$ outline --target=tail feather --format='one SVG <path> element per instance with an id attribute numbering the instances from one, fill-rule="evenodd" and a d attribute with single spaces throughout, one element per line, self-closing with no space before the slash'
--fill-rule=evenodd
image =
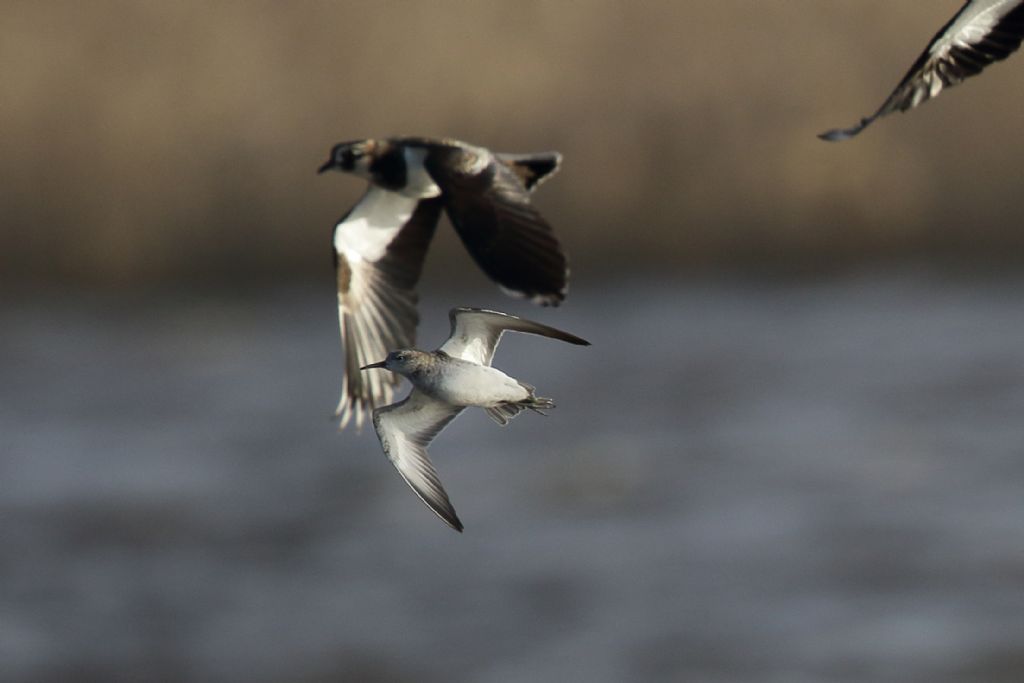
<path id="1" fill-rule="evenodd" d="M 561 155 L 557 152 L 544 152 L 531 154 L 499 154 L 497 158 L 511 168 L 516 174 L 527 190 L 531 191 L 538 185 L 556 172 L 561 164 Z"/>
<path id="2" fill-rule="evenodd" d="M 547 415 L 543 411 L 555 408 L 554 401 L 549 398 L 530 396 L 531 397 L 515 402 L 509 402 L 485 409 L 489 417 L 500 425 L 505 426 L 523 411 L 528 409 L 542 415 Z"/>
<path id="3" fill-rule="evenodd" d="M 516 404 L 510 403 L 506 403 L 486 409 L 488 416 L 501 426 L 505 426 L 523 410 L 526 409 Z"/>

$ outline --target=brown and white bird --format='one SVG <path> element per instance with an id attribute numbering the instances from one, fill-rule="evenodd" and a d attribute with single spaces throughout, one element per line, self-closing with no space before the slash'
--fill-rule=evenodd
<path id="1" fill-rule="evenodd" d="M 566 297 L 568 272 L 566 256 L 550 225 L 530 203 L 529 192 L 560 168 L 561 156 L 555 152 L 522 155 L 500 154 L 456 140 L 409 137 L 337 143 L 319 171 L 335 170 L 355 175 L 370 182 L 366 193 L 335 227 L 333 239 L 341 336 L 345 355 L 344 383 L 336 412 L 342 429 L 353 419 L 358 429 L 374 407 L 390 403 L 398 377 L 383 373 L 361 373 L 358 368 L 384 356 L 391 349 L 413 347 L 418 319 L 416 285 L 442 208 L 477 265 L 507 293 L 544 305 L 557 305 Z"/>
<path id="2" fill-rule="evenodd" d="M 381 368 L 409 379 L 414 386 L 408 397 L 400 402 L 373 410 L 373 423 L 385 454 L 413 490 L 430 509 L 455 530 L 462 531 L 463 527 L 428 456 L 427 449 L 432 440 L 467 407 L 482 407 L 497 424 L 505 426 L 521 412 L 528 409 L 539 413 L 555 407 L 552 399 L 536 396 L 534 387 L 514 378 L 491 366 L 494 353 L 504 331 L 515 331 L 544 336 L 577 345 L 590 345 L 585 339 L 546 325 L 499 312 L 473 308 L 457 308 L 450 311 L 451 334 L 441 347 L 431 353 L 410 348 L 393 350 L 381 361 L 363 366 L 362 370 Z"/>
<path id="3" fill-rule="evenodd" d="M 1018 49 L 1024 37 L 1024 0 L 968 0 L 954 17 L 938 32 L 895 89 L 877 111 L 850 128 L 830 130 L 818 136 L 824 140 L 839 141 L 852 138 L 877 119 L 896 111 L 907 111 L 936 96 L 943 90 L 979 73 L 988 65 L 1004 59 Z"/>

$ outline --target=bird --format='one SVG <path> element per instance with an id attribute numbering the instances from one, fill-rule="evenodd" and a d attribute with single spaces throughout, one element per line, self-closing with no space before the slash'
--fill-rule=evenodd
<path id="1" fill-rule="evenodd" d="M 491 419 L 503 427 L 525 409 L 540 413 L 555 407 L 552 399 L 537 396 L 533 386 L 511 377 L 490 365 L 503 331 L 509 330 L 544 336 L 577 345 L 590 346 L 589 342 L 577 336 L 540 323 L 497 311 L 477 308 L 454 308 L 449 313 L 451 335 L 437 350 L 430 352 L 413 349 L 391 350 L 384 360 L 362 366 L 361 371 L 382 368 L 408 379 L 414 387 L 403 401 L 374 409 L 372 421 L 384 453 L 412 489 L 432 511 L 452 528 L 460 532 L 464 528 L 428 456 L 427 448 L 431 442 L 465 407 L 482 407 Z"/>
<path id="2" fill-rule="evenodd" d="M 907 111 L 940 94 L 943 90 L 979 73 L 990 64 L 1004 59 L 1018 49 L 1024 37 L 1024 0 L 968 0 L 957 13 L 942 27 L 897 86 L 877 111 L 850 128 L 832 130 L 819 134 L 820 138 L 829 141 L 839 141 L 852 138 L 877 119 L 896 111 Z"/>
<path id="3" fill-rule="evenodd" d="M 556 306 L 566 298 L 569 272 L 565 253 L 551 226 L 531 204 L 528 194 L 561 167 L 560 153 L 503 154 L 456 140 L 413 137 L 346 141 L 335 145 L 318 173 L 331 170 L 352 174 L 370 183 L 362 198 L 336 223 L 333 238 L 340 330 L 345 359 L 341 396 L 335 413 L 341 430 L 353 419 L 358 430 L 374 407 L 390 403 L 397 377 L 366 377 L 357 369 L 393 349 L 413 346 L 418 322 L 416 285 L 442 209 L 477 265 L 509 295 L 523 297 L 541 305 Z"/>

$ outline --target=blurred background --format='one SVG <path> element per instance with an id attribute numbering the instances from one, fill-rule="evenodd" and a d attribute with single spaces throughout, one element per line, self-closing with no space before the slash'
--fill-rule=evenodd
<path id="1" fill-rule="evenodd" d="M 17 2 L 1 2 L 0 191 L 0 681 L 781 681 L 1020 681 L 1024 675 L 1024 232 L 1019 223 L 1024 57 L 1015 56 L 909 114 L 888 116 L 848 143 L 826 144 L 814 136 L 874 111 L 960 1 L 797 0 L 684 2 Z M 467 530 L 455 535 L 420 504 L 383 457 L 372 431 L 338 433 L 331 420 L 342 373 L 329 242 L 334 223 L 365 190 L 358 179 L 314 173 L 335 141 L 394 135 L 451 136 L 504 152 L 562 151 L 563 170 L 533 197 L 568 249 L 574 270 L 569 300 L 552 311 L 506 298 L 477 271 L 448 227 L 439 230 L 422 279 L 420 342 L 431 349 L 446 336 L 448 307 L 477 304 L 537 318 L 591 339 L 588 350 L 509 336 L 496 363 L 559 401 L 551 417 L 524 416 L 503 431 L 478 411 L 465 414 L 437 439 L 431 453 Z"/>

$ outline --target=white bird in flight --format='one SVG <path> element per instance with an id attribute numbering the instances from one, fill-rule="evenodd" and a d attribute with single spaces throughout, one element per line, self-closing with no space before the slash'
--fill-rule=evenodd
<path id="1" fill-rule="evenodd" d="M 492 358 L 503 332 L 509 330 L 545 336 L 578 345 L 590 345 L 586 340 L 554 328 L 500 312 L 469 308 L 457 308 L 450 311 L 451 333 L 447 341 L 434 352 L 405 349 L 391 351 L 383 361 L 365 365 L 360 369 L 384 368 L 407 378 L 414 385 L 411 394 L 402 401 L 373 410 L 373 423 L 385 454 L 412 489 L 429 508 L 455 530 L 462 532 L 463 527 L 428 456 L 427 448 L 432 440 L 467 406 L 482 407 L 492 419 L 503 426 L 525 409 L 541 412 L 555 407 L 552 399 L 535 396 L 535 388 L 490 366 Z"/>

